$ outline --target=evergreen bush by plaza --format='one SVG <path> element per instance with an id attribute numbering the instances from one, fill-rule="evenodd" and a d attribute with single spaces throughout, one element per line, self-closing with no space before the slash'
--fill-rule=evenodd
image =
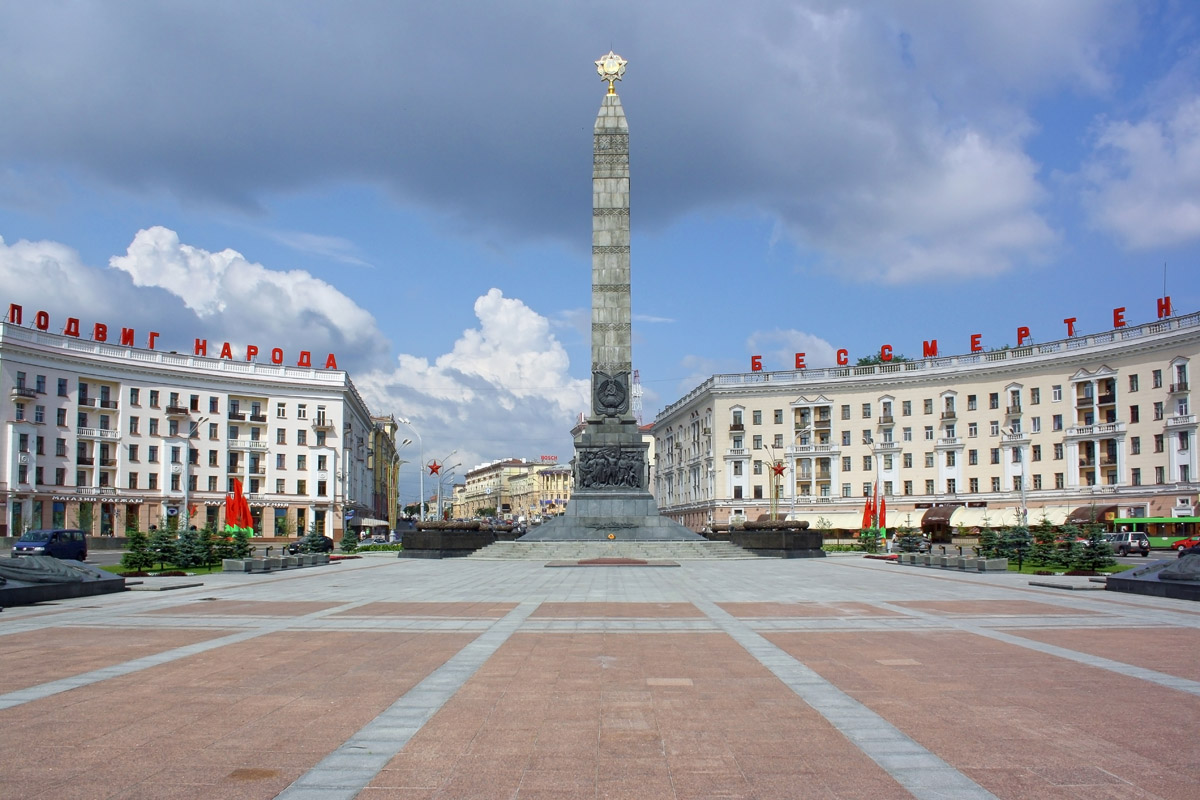
<path id="1" fill-rule="evenodd" d="M 980 536 L 979 555 L 983 558 L 995 558 L 1000 557 L 1001 543 L 1001 538 L 994 529 L 990 527 L 985 519 L 985 524 L 981 529 Z"/>
<path id="2" fill-rule="evenodd" d="M 215 563 L 220 563 L 226 559 L 235 559 L 235 548 L 233 540 L 228 534 L 212 532 L 212 544 L 213 558 Z"/>
<path id="3" fill-rule="evenodd" d="M 319 531 L 314 523 L 300 543 L 300 552 L 305 553 L 317 553 L 324 552 L 324 535 Z"/>
<path id="4" fill-rule="evenodd" d="M 1032 541 L 1029 560 L 1035 565 L 1047 567 L 1060 567 L 1065 566 L 1062 548 L 1060 544 L 1059 536 L 1045 514 L 1031 531 Z"/>
<path id="5" fill-rule="evenodd" d="M 204 563 L 204 555 L 197 530 L 191 529 L 185 529 L 180 532 L 176 547 L 176 555 L 173 561 L 176 566 L 184 570 L 200 566 Z"/>
<path id="6" fill-rule="evenodd" d="M 1116 564 L 1110 543 L 1104 539 L 1104 531 L 1101 524 L 1093 522 L 1084 525 L 1083 530 L 1086 541 L 1078 548 L 1075 556 L 1070 565 L 1073 570 L 1086 571 L 1098 571 Z"/>
<path id="7" fill-rule="evenodd" d="M 149 538 L 146 533 L 134 528 L 126 531 L 126 551 L 121 558 L 121 565 L 130 570 L 140 572 L 150 569 L 154 563 L 154 556 L 149 547 Z"/>
<path id="8" fill-rule="evenodd" d="M 159 569 L 164 569 L 166 564 L 176 564 L 176 538 L 174 532 L 166 529 L 156 529 L 149 534 L 149 548 L 155 562 L 159 565 Z"/>
<path id="9" fill-rule="evenodd" d="M 354 553 L 358 548 L 358 542 L 357 537 L 352 530 L 347 529 L 344 534 L 340 544 L 340 548 L 344 554 L 349 554 Z"/>
<path id="10" fill-rule="evenodd" d="M 250 537 L 248 530 L 241 528 L 233 530 L 232 539 L 232 549 L 233 553 L 232 557 L 236 559 L 245 559 L 250 557 L 252 548 L 249 542 Z"/>
<path id="11" fill-rule="evenodd" d="M 1029 556 L 1032 544 L 1032 539 L 1029 531 L 1024 525 L 1014 525 L 1003 530 L 998 547 L 999 556 L 1016 562 L 1019 569 Z"/>
<path id="12" fill-rule="evenodd" d="M 912 528 L 905 526 L 898 529 L 898 545 L 901 552 L 908 553 L 912 553 L 919 552 L 922 542 L 922 536 Z"/>

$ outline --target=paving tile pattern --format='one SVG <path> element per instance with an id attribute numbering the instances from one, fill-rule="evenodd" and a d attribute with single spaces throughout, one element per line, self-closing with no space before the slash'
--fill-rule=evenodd
<path id="1" fill-rule="evenodd" d="M 685 562 L 675 569 L 546 570 L 541 563 L 367 559 L 284 575 L 205 575 L 204 586 L 170 593 L 126 593 L 0 613 L 0 800 L 8 798 L 507 798 L 639 798 L 1181 798 L 1200 798 L 1200 612 L 1186 601 L 1038 589 L 1015 575 L 947 575 L 854 558 Z"/>

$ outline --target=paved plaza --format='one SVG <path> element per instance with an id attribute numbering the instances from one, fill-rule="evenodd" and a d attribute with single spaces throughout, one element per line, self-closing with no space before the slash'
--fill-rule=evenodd
<path id="1" fill-rule="evenodd" d="M 1031 587 L 1027 576 L 946 572 L 845 556 L 816 560 L 681 561 L 678 567 L 545 567 L 542 562 L 426 561 L 378 556 L 270 575 L 224 574 L 203 577 L 203 586 L 172 591 L 134 591 L 0 612 L 0 798 L 349 798 L 388 799 L 711 798 L 1200 798 L 1200 605 L 1116 593 Z M 1056 579 L 1084 587 L 1086 578 Z"/>

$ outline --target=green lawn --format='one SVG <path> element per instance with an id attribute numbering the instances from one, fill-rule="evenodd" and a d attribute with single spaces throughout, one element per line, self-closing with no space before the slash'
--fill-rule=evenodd
<path id="1" fill-rule="evenodd" d="M 222 571 L 222 565 L 217 565 L 206 567 L 193 567 L 184 570 L 169 564 L 160 570 L 157 564 L 154 567 L 146 571 L 152 575 L 159 572 L 170 571 L 182 571 L 186 572 L 190 575 L 200 575 L 213 573 Z M 107 565 L 98 567 L 103 571 L 118 575 L 123 575 L 133 571 L 119 564 L 114 565 Z"/>
<path id="2" fill-rule="evenodd" d="M 1064 570 L 1061 568 L 1048 568 L 1044 566 L 1039 566 L 1032 565 L 1026 562 L 1019 571 L 1020 574 L 1032 574 L 1036 575 L 1040 572 L 1053 571 L 1061 574 Z M 1104 568 L 1101 572 L 1105 574 L 1113 574 L 1132 569 L 1140 565 L 1129 565 L 1120 564 L 1110 567 Z M 1016 560 L 1010 560 L 1008 567 L 1009 571 L 1018 572 Z"/>

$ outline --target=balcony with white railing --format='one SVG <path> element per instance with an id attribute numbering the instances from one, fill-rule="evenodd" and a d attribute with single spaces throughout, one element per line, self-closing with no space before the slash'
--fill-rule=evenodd
<path id="1" fill-rule="evenodd" d="M 726 457 L 744 457 L 749 455 L 749 448 L 728 448 L 726 452 Z"/>
<path id="2" fill-rule="evenodd" d="M 232 438 L 228 440 L 228 448 L 235 450 L 242 450 L 264 452 L 268 450 L 268 443 L 264 440 L 259 440 L 244 438 Z"/>
<path id="3" fill-rule="evenodd" d="M 15 386 L 11 389 L 10 396 L 14 399 L 23 399 L 21 398 L 33 399 L 37 397 L 37 394 L 35 390 L 31 388 L 23 386 Z"/>
<path id="4" fill-rule="evenodd" d="M 1126 428 L 1125 423 L 1120 422 L 1068 427 L 1065 433 L 1066 438 L 1109 437 L 1124 435 Z"/>
<path id="5" fill-rule="evenodd" d="M 77 437 L 87 439 L 95 439 L 111 441 L 116 441 L 120 439 L 120 434 L 118 430 L 86 427 L 79 427 L 77 430 Z"/>
<path id="6" fill-rule="evenodd" d="M 940 437 L 936 440 L 935 447 L 939 449 L 950 448 L 960 448 L 964 446 L 963 438 L 959 437 Z"/>
<path id="7" fill-rule="evenodd" d="M 838 446 L 831 444 L 812 444 L 810 445 L 795 445 L 785 449 L 785 455 L 789 457 L 818 454 L 825 455 L 834 454 L 838 452 Z"/>
<path id="8" fill-rule="evenodd" d="M 1166 428 L 1172 428 L 1193 427 L 1197 425 L 1197 417 L 1194 413 L 1189 415 L 1179 415 L 1166 418 Z"/>

